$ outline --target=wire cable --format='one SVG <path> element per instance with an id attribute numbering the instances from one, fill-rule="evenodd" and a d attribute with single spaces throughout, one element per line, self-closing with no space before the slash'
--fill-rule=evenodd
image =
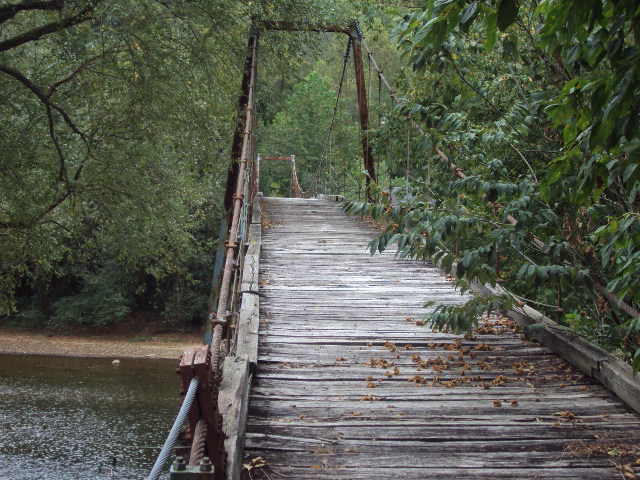
<path id="1" fill-rule="evenodd" d="M 190 384 L 181 407 L 163 447 L 147 479 L 148 480 L 157 480 L 160 476 L 165 465 L 177 441 L 181 429 L 187 418 L 188 413 L 193 403 L 199 382 L 198 377 L 193 377 Z"/>
<path id="2" fill-rule="evenodd" d="M 346 50 L 344 57 L 344 61 L 342 73 L 336 100 L 329 129 L 321 157 L 320 164 L 318 170 L 317 182 L 319 183 L 319 178 L 318 178 L 323 167 L 330 139 L 331 134 L 333 130 L 334 126 L 340 99 L 344 81 L 346 71 L 348 59 L 350 58 L 350 52 L 352 40 L 353 39 L 349 38 Z"/>

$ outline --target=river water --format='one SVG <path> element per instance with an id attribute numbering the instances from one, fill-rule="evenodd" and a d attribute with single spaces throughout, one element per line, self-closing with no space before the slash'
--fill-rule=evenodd
<path id="1" fill-rule="evenodd" d="M 179 379 L 175 372 L 178 360 L 136 360 L 122 359 L 119 365 L 113 365 L 111 359 L 85 359 L 62 357 L 0 355 L 0 479 L 7 480 L 49 479 L 53 480 L 108 479 L 142 479 L 148 474 L 170 428 L 179 407 Z M 112 471 L 114 456 L 117 465 Z"/>

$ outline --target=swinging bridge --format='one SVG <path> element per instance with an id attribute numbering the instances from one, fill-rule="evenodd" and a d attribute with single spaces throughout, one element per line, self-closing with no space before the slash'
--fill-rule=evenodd
<path id="1" fill-rule="evenodd" d="M 421 324 L 425 299 L 453 305 L 465 301 L 442 271 L 430 263 L 396 259 L 392 253 L 370 257 L 365 246 L 379 230 L 362 219 L 349 218 L 341 211 L 339 195 L 320 194 L 317 181 L 304 193 L 298 181 L 295 157 L 259 157 L 255 134 L 255 92 L 259 31 L 254 27 L 250 37 L 239 105 L 242 109 L 232 146 L 233 159 L 224 199 L 227 215 L 223 218 L 205 344 L 183 352 L 178 370 L 183 386 L 183 405 L 149 479 L 159 478 L 170 460 L 170 479 L 397 479 L 483 478 L 616 479 L 625 474 L 611 453 L 638 447 L 640 429 L 640 384 L 622 361 L 574 336 L 526 305 L 505 315 L 487 316 L 472 337 L 432 331 Z M 356 22 L 353 26 L 301 26 L 283 22 L 261 22 L 261 29 L 321 31 L 347 34 L 353 54 L 362 133 L 369 129 L 363 66 L 363 46 L 383 85 L 392 93 Z M 291 161 L 290 198 L 266 198 L 259 194 L 260 161 Z M 542 321 L 546 326 L 533 342 L 522 339 L 515 326 Z M 362 150 L 368 181 L 377 179 L 371 149 L 363 133 Z M 185 424 L 188 454 L 177 458 L 172 451 Z M 452 163 L 456 176 L 465 174 Z"/>

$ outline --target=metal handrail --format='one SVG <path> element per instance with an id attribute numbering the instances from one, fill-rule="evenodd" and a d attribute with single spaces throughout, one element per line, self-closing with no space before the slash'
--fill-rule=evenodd
<path id="1" fill-rule="evenodd" d="M 256 193 L 256 154 L 254 130 L 257 124 L 255 114 L 255 96 L 257 65 L 258 32 L 253 28 L 249 44 L 249 79 L 241 154 L 237 161 L 238 168 L 229 230 L 221 232 L 220 241 L 224 246 L 224 260 L 220 283 L 217 289 L 218 278 L 215 274 L 211 298 L 212 305 L 217 300 L 217 304 L 210 306 L 209 320 L 212 332 L 210 345 L 184 351 L 179 372 L 183 377 L 183 387 L 186 391 L 184 401 L 165 444 L 148 478 L 154 480 L 159 477 L 175 445 L 181 428 L 188 419 L 193 443 L 198 443 L 200 453 L 207 451 L 214 465 L 213 472 L 216 479 L 226 478 L 221 416 L 218 401 L 219 384 L 221 380 L 221 359 L 230 352 L 232 340 L 231 334 L 233 323 L 240 306 L 240 287 L 248 229 L 251 219 L 251 203 Z M 207 460 L 193 457 L 189 463 Z M 194 427 L 199 424 L 207 427 L 198 429 Z M 226 332 L 226 345 L 223 339 Z"/>

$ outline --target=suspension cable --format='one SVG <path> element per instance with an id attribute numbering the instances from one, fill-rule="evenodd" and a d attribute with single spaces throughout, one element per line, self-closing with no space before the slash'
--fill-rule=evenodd
<path id="1" fill-rule="evenodd" d="M 318 174 L 316 179 L 319 184 L 319 176 L 323 166 L 325 159 L 330 139 L 331 134 L 333 130 L 334 126 L 342 90 L 347 66 L 348 61 L 350 57 L 350 52 L 352 40 L 353 39 L 349 38 L 344 58 L 343 68 L 340 81 L 335 104 L 329 129 L 323 150 L 320 165 L 318 169 Z"/>
<path id="2" fill-rule="evenodd" d="M 148 480 L 156 480 L 160 477 L 162 470 L 170 455 L 175 445 L 182 427 L 186 420 L 189 411 L 193 403 L 198 386 L 199 381 L 198 377 L 193 377 L 191 381 L 183 402 L 181 407 L 163 447 L 147 479 Z"/>

